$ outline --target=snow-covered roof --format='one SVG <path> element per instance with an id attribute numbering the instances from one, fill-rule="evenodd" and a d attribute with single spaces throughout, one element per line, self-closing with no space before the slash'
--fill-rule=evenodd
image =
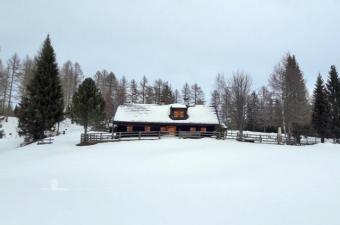
<path id="1" fill-rule="evenodd" d="M 174 120 L 169 117 L 170 113 L 170 108 L 181 108 L 184 106 L 179 104 L 166 105 L 144 104 L 125 104 L 120 106 L 119 106 L 115 115 L 114 120 L 116 122 L 137 122 L 160 123 L 179 123 L 184 124 L 188 123 L 193 124 L 219 124 L 218 118 L 214 108 L 209 106 L 199 105 L 189 107 L 187 112 L 188 118 L 184 120 Z"/>
<path id="2" fill-rule="evenodd" d="M 171 107 L 174 108 L 187 108 L 187 106 L 182 104 L 175 103 L 175 104 L 168 105 Z"/>

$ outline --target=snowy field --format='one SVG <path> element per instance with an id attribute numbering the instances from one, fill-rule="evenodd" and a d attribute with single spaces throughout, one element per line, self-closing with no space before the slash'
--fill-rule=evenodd
<path id="1" fill-rule="evenodd" d="M 20 148 L 15 148 L 14 141 L 18 144 L 19 138 L 7 138 L 0 141 L 0 225 L 92 225 L 97 224 L 140 225 L 257 225 L 338 225 L 340 220 L 340 146 L 331 144 L 298 147 L 241 143 L 229 140 L 202 139 L 198 140 L 167 138 L 151 141 L 136 141 L 101 144 L 83 147 L 74 146 L 79 142 L 80 127 L 64 124 L 64 129 L 68 128 L 66 135 L 57 137 L 52 145 L 38 145 L 34 144 Z"/>

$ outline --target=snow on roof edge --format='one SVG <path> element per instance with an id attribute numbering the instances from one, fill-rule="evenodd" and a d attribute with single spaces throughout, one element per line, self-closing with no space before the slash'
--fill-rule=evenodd
<path id="1" fill-rule="evenodd" d="M 174 104 L 167 105 L 145 104 L 133 104 L 125 104 L 118 107 L 116 114 L 113 119 L 114 122 L 128 122 L 151 123 L 165 123 L 188 124 L 205 124 L 216 125 L 220 124 L 215 110 L 212 106 L 199 105 L 188 107 L 188 119 L 184 120 L 173 120 L 169 117 L 170 113 L 170 109 Z"/>

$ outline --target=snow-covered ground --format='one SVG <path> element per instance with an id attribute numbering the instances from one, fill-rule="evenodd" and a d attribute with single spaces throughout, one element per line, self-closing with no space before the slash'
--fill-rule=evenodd
<path id="1" fill-rule="evenodd" d="M 230 140 L 201 139 L 197 140 L 169 138 L 158 140 L 150 140 L 109 143 L 78 147 L 81 128 L 66 123 L 63 129 L 67 128 L 66 135 L 57 136 L 52 145 L 29 145 L 22 148 L 6 147 L 5 151 L 0 150 L 0 224 L 9 225 L 91 225 L 95 224 L 144 225 L 198 225 L 202 224 L 225 225 L 338 225 L 340 220 L 340 145 L 329 144 L 299 147 L 242 143 Z M 0 147 L 5 146 L 3 140 Z"/>
<path id="2" fill-rule="evenodd" d="M 9 150 L 19 146 L 23 142 L 23 138 L 18 136 L 17 131 L 17 129 L 18 119 L 14 117 L 9 117 L 8 120 L 8 122 L 3 121 L 1 122 L 2 126 L 2 128 L 0 128 L 4 130 L 5 136 L 1 139 L 0 140 L 0 152 Z M 0 156 L 1 158 L 1 154 Z"/>

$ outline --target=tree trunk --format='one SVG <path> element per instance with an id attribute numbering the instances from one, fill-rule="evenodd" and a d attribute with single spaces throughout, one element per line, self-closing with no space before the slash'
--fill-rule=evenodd
<path id="1" fill-rule="evenodd" d="M 86 122 L 84 125 L 84 142 L 87 143 L 88 142 L 88 138 L 87 134 L 88 126 Z"/>
<path id="2" fill-rule="evenodd" d="M 87 122 L 84 126 L 84 133 L 86 136 L 88 128 Z"/>
<path id="3" fill-rule="evenodd" d="M 6 115 L 6 122 L 8 122 L 8 118 L 9 110 L 11 106 L 12 91 L 13 89 L 14 75 L 15 75 L 14 72 L 14 67 L 13 65 L 12 72 L 12 73 L 10 85 L 9 94 L 8 103 Z"/>
<path id="4" fill-rule="evenodd" d="M 60 122 L 58 122 L 57 125 L 57 131 L 56 135 L 58 136 L 59 134 Z"/>

